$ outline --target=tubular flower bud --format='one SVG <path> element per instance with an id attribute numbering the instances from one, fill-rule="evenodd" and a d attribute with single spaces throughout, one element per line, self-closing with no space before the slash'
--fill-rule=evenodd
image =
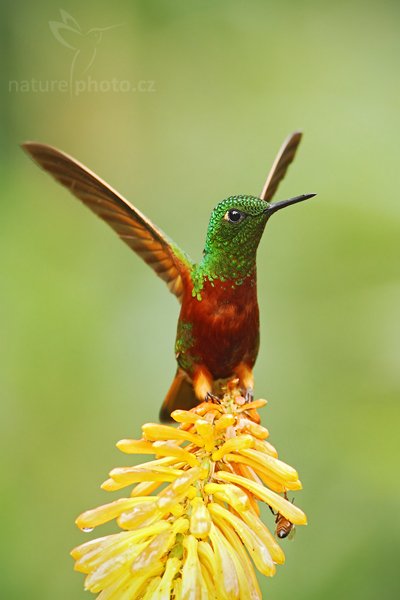
<path id="1" fill-rule="evenodd" d="M 99 600 L 262 600 L 254 567 L 267 577 L 275 575 L 277 565 L 284 564 L 284 554 L 276 539 L 260 518 L 259 504 L 267 504 L 276 517 L 280 515 L 294 525 L 306 524 L 306 515 L 287 498 L 287 491 L 301 489 L 297 471 L 279 459 L 276 449 L 267 440 L 268 430 L 262 426 L 257 411 L 267 402 L 255 400 L 247 405 L 234 385 L 229 385 L 220 402 L 205 402 L 189 411 L 177 410 L 172 415 L 179 427 L 151 424 L 142 425 L 142 439 L 124 439 L 117 443 L 118 449 L 128 455 L 153 455 L 153 459 L 137 465 L 114 468 L 102 486 L 105 491 L 117 491 L 133 485 L 127 496 L 82 513 L 76 520 L 78 527 L 86 532 L 114 520 L 122 531 L 86 542 L 72 551 L 76 570 L 86 575 L 85 588 L 98 595 Z"/>

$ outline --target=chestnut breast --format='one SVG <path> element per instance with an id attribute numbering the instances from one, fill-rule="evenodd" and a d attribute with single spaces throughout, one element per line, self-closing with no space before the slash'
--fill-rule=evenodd
<path id="1" fill-rule="evenodd" d="M 192 296 L 191 291 L 184 295 L 178 326 L 178 331 L 176 348 L 178 364 L 191 376 L 197 365 L 205 365 L 215 379 L 223 378 L 232 376 L 235 368 L 239 363 L 244 362 L 252 367 L 256 359 L 259 345 L 259 312 L 258 308 L 255 278 L 248 277 L 239 285 L 232 281 L 205 280 L 200 300 Z M 187 335 L 184 344 L 181 343 L 182 333 L 186 331 Z"/>

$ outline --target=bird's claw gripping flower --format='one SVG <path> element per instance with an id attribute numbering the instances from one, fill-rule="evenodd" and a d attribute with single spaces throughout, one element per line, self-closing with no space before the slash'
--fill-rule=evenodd
<path id="1" fill-rule="evenodd" d="M 124 454 L 153 454 L 155 459 L 135 466 L 114 468 L 102 488 L 113 492 L 134 483 L 130 496 L 82 513 L 76 521 L 78 527 L 87 531 L 114 519 L 123 531 L 84 543 L 72 551 L 76 570 L 86 574 L 85 588 L 99 595 L 97 600 L 172 600 L 256 600 L 262 597 L 253 566 L 266 576 L 274 576 L 277 565 L 284 563 L 284 554 L 274 537 L 259 517 L 259 502 L 264 502 L 295 525 L 306 524 L 306 515 L 286 498 L 286 491 L 302 489 L 295 469 L 278 459 L 276 449 L 267 441 L 268 431 L 260 425 L 257 410 L 267 402 L 259 400 L 244 404 L 235 385 L 231 383 L 219 404 L 204 402 L 190 411 L 178 410 L 171 414 L 180 427 L 148 423 L 142 427 L 142 440 L 123 439 L 116 445 Z"/>

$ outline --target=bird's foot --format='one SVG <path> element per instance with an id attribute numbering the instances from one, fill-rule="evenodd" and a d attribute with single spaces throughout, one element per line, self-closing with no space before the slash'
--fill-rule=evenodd
<path id="1" fill-rule="evenodd" d="M 220 402 L 220 399 L 215 395 L 210 392 L 207 392 L 205 396 L 205 402 L 211 402 L 216 404 Z"/>
<path id="2" fill-rule="evenodd" d="M 245 399 L 246 403 L 248 403 L 253 402 L 254 398 L 254 392 L 253 388 L 247 388 L 245 394 Z"/>

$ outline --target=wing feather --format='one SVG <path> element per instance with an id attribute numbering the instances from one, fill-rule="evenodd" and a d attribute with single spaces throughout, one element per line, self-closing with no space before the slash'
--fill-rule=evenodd
<path id="1" fill-rule="evenodd" d="M 33 142 L 25 142 L 23 147 L 37 163 L 60 183 L 67 188 L 91 210 L 112 227 L 122 240 L 144 260 L 167 284 L 171 292 L 181 300 L 184 286 L 184 277 L 192 267 L 192 262 L 169 238 L 139 211 L 110 186 L 86 167 L 71 157 L 51 146 Z"/>
<path id="2" fill-rule="evenodd" d="M 293 160 L 302 137 L 302 132 L 295 132 L 286 139 L 281 147 L 269 173 L 260 196 L 260 198 L 266 201 L 270 201 L 274 195 L 280 183 L 285 176 L 289 166 Z"/>

